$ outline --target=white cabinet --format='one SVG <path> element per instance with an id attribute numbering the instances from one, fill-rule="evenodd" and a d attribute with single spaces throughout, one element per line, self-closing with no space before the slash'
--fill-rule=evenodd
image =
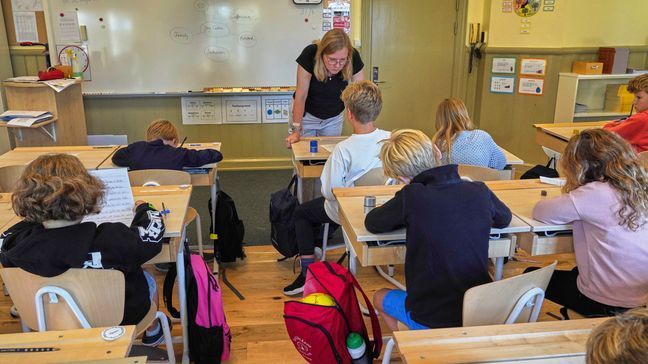
<path id="1" fill-rule="evenodd" d="M 560 73 L 554 117 L 554 122 L 571 122 L 601 120 L 609 120 L 628 115 L 628 113 L 610 112 L 605 110 L 605 101 L 607 85 L 614 84 L 626 84 L 631 79 L 639 75 L 636 74 L 617 74 L 587 75 L 571 73 Z M 579 105 L 579 112 L 575 112 L 577 102 Z"/>

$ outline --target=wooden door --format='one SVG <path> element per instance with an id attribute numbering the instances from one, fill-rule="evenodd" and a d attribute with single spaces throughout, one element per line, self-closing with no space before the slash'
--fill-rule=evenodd
<path id="1" fill-rule="evenodd" d="M 371 0 L 369 5 L 370 21 L 370 50 L 362 53 L 369 54 L 369 58 L 365 63 L 367 78 L 377 81 L 383 93 L 383 109 L 378 121 L 378 127 L 387 130 L 398 128 L 413 128 L 422 130 L 431 136 L 434 130 L 434 116 L 438 103 L 443 99 L 451 96 L 453 73 L 455 38 L 458 4 L 457 0 Z"/>

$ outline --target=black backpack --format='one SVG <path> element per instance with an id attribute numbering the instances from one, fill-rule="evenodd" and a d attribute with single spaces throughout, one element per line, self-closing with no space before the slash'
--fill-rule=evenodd
<path id="1" fill-rule="evenodd" d="M 555 158 L 553 157 L 549 159 L 549 160 L 546 166 L 541 165 L 537 165 L 533 167 L 523 174 L 519 179 L 536 179 L 540 177 L 540 176 L 553 178 L 560 177 L 555 167 Z M 552 164 L 554 168 L 551 168 Z"/>
<path id="2" fill-rule="evenodd" d="M 273 247 L 286 258 L 295 256 L 298 252 L 296 237 L 294 217 L 293 215 L 295 210 L 299 204 L 296 194 L 297 188 L 297 177 L 295 174 L 287 187 L 271 194 L 269 210 L 269 218 L 271 225 L 271 239 Z"/>
<path id="3" fill-rule="evenodd" d="M 215 253 L 219 254 L 219 261 L 224 262 L 235 262 L 237 258 L 244 259 L 243 241 L 245 231 L 243 222 L 239 219 L 233 199 L 223 191 L 218 191 L 216 208 L 215 227 L 212 224 L 211 198 L 208 203 L 208 209 L 210 213 L 210 233 L 216 234 L 217 238 L 214 241 Z"/>

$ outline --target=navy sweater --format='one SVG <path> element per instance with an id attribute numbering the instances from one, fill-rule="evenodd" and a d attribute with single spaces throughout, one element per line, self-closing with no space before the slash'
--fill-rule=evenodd
<path id="1" fill-rule="evenodd" d="M 112 162 L 116 165 L 129 168 L 130 170 L 153 169 L 162 169 L 181 170 L 185 167 L 199 167 L 206 164 L 215 163 L 220 161 L 224 158 L 219 151 L 213 149 L 199 150 L 195 150 L 184 148 L 177 148 L 165 144 L 159 139 L 151 142 L 142 141 L 136 142 L 129 145 L 116 151 L 112 158 Z"/>
<path id="2" fill-rule="evenodd" d="M 432 328 L 461 326 L 463 298 L 465 291 L 471 287 L 490 282 L 488 271 L 488 259 L 489 237 L 491 227 L 502 228 L 508 226 L 512 217 L 510 210 L 482 182 L 469 182 L 461 180 L 457 171 L 457 165 L 446 165 L 422 172 L 385 204 L 372 210 L 365 218 L 365 227 L 375 234 L 394 230 L 405 226 L 407 231 L 405 270 L 407 289 L 406 309 L 411 313 L 412 319 L 421 324 Z"/>

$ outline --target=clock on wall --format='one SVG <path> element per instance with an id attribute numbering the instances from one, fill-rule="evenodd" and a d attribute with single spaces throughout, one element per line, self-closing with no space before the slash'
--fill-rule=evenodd
<path id="1" fill-rule="evenodd" d="M 323 1 L 321 0 L 293 0 L 294 4 L 299 5 L 308 5 L 319 4 Z"/>

